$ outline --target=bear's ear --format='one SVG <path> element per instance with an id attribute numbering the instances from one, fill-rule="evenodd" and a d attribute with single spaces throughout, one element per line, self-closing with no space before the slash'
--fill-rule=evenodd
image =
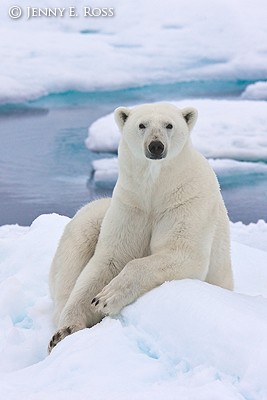
<path id="1" fill-rule="evenodd" d="M 189 130 L 190 132 L 193 128 L 197 120 L 198 115 L 198 111 L 195 108 L 191 107 L 187 107 L 181 110 L 182 114 L 189 128 Z"/>
<path id="2" fill-rule="evenodd" d="M 122 107 L 117 107 L 119 108 L 115 109 L 114 114 L 115 120 L 120 130 L 122 130 L 123 127 L 129 115 L 130 111 L 128 108 Z"/>

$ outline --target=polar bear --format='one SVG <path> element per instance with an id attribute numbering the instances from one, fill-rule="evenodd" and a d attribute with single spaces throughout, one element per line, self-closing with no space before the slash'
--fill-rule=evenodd
<path id="1" fill-rule="evenodd" d="M 118 152 L 119 166 L 119 176 L 111 199 L 106 198 L 92 202 L 80 210 L 65 229 L 54 258 L 50 273 L 50 290 L 55 303 L 55 318 L 58 329 L 49 344 L 49 352 L 61 340 L 68 335 L 84 328 L 93 326 L 106 315 L 114 316 L 125 306 L 133 302 L 143 294 L 167 281 L 188 278 L 202 280 L 231 290 L 233 286 L 230 252 L 229 222 L 217 179 L 207 160 L 191 144 L 190 133 L 197 119 L 197 111 L 190 107 L 180 109 L 167 103 L 141 105 L 131 109 L 120 107 L 115 110 L 115 120 L 122 134 Z"/>

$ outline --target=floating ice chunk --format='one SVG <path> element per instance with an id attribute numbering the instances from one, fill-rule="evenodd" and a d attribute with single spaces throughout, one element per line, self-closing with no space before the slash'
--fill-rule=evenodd
<path id="1" fill-rule="evenodd" d="M 225 159 L 208 159 L 209 162 L 212 167 L 217 175 L 222 185 L 224 184 L 236 182 L 237 185 L 239 181 L 240 182 L 245 183 L 246 181 L 250 182 L 256 179 L 263 179 L 267 180 L 267 164 L 262 162 L 250 162 L 240 161 Z"/>
<path id="2" fill-rule="evenodd" d="M 114 120 L 113 113 L 96 120 L 88 129 L 88 136 L 85 142 L 86 146 L 92 151 L 99 152 L 103 151 L 106 152 L 117 152 L 118 147 L 120 138 L 120 134 L 116 124 Z"/>
<path id="3" fill-rule="evenodd" d="M 190 99 L 177 102 L 171 102 L 181 108 L 190 105 L 198 109 L 199 113 L 198 121 L 192 133 L 192 139 L 194 144 L 202 154 L 209 158 L 217 158 L 232 159 L 246 161 L 267 161 L 267 140 L 266 136 L 267 126 L 267 102 L 223 100 L 210 100 Z M 89 136 L 86 142 L 87 146 L 92 150 L 99 151 L 117 151 L 120 135 L 112 114 L 110 114 L 94 122 L 89 129 Z"/>
<path id="4" fill-rule="evenodd" d="M 192 134 L 192 139 L 194 144 L 206 157 L 210 158 L 210 164 L 219 176 L 224 179 L 231 178 L 239 175 L 243 177 L 252 173 L 266 175 L 267 171 L 266 163 L 252 163 L 251 161 L 267 161 L 267 140 L 266 136 L 267 128 L 267 103 L 254 101 L 198 100 L 191 99 L 173 103 L 181 108 L 189 104 L 196 107 L 199 111 L 199 119 Z M 86 140 L 86 144 L 89 149 L 95 151 L 99 151 L 116 152 L 120 138 L 120 134 L 113 117 L 113 114 L 109 114 L 97 120 L 89 127 L 89 135 Z M 95 171 L 95 180 L 99 186 L 104 186 L 107 181 L 110 188 L 115 184 L 117 177 L 117 162 L 114 157 L 113 159 L 106 159 L 93 162 L 93 168 Z"/>
<path id="5" fill-rule="evenodd" d="M 108 158 L 96 160 L 92 162 L 92 166 L 94 173 L 94 180 L 96 184 L 98 187 L 113 188 L 117 180 L 118 176 L 118 160 L 115 156 L 114 158 Z"/>
<path id="6" fill-rule="evenodd" d="M 267 81 L 260 81 L 253 84 L 247 86 L 243 93 L 241 97 L 245 99 L 256 100 L 267 100 Z"/>
<path id="7" fill-rule="evenodd" d="M 267 224 L 264 220 L 260 220 L 256 223 L 251 223 L 248 225 L 246 225 L 241 222 L 231 223 L 231 237 L 234 241 L 245 244 L 252 247 L 263 250 L 267 251 Z M 265 267 L 267 271 L 267 263 Z"/>
<path id="8" fill-rule="evenodd" d="M 234 176 L 235 178 L 240 177 L 244 182 L 244 178 L 247 177 L 251 179 L 251 174 L 254 174 L 254 176 L 258 176 L 258 175 L 267 177 L 267 165 L 264 163 L 242 162 L 233 160 L 225 159 L 209 159 L 208 161 L 215 172 L 220 179 L 225 181 L 227 179 L 232 180 Z M 118 160 L 117 157 L 100 159 L 99 159 L 92 162 L 92 166 L 94 175 L 94 180 L 98 186 L 106 186 L 105 183 L 108 183 L 108 187 L 113 187 L 117 181 L 118 175 Z"/>

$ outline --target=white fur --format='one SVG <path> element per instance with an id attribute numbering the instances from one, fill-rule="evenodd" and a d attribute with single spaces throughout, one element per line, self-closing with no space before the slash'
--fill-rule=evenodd
<path id="1" fill-rule="evenodd" d="M 55 316 L 60 330 L 72 326 L 74 331 L 94 325 L 105 315 L 113 315 L 143 294 L 166 281 L 185 278 L 200 279 L 232 290 L 233 285 L 230 256 L 229 223 L 217 180 L 213 171 L 204 157 L 193 148 L 189 134 L 197 119 L 197 111 L 191 108 L 181 110 L 170 104 L 161 103 L 150 105 L 143 105 L 132 109 L 120 108 L 115 111 L 115 119 L 122 133 L 119 149 L 119 176 L 112 198 L 99 200 L 84 207 L 73 219 L 66 228 L 54 259 L 50 275 L 50 285 L 56 308 Z M 163 142 L 167 157 L 159 160 L 152 160 L 146 157 L 148 146 L 154 139 Z M 173 124 L 172 130 L 165 127 L 169 124 Z M 139 129 L 140 124 L 145 125 L 145 129 Z"/>

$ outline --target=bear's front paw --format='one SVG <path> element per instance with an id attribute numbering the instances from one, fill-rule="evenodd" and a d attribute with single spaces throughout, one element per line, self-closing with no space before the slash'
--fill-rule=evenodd
<path id="1" fill-rule="evenodd" d="M 91 304 L 95 307 L 96 311 L 102 313 L 102 314 L 112 316 L 118 314 L 125 305 L 129 303 L 125 302 L 126 299 L 121 290 L 114 290 L 108 285 L 92 300 Z"/>
<path id="2" fill-rule="evenodd" d="M 48 348 L 48 354 L 50 354 L 53 348 L 62 340 L 67 336 L 81 329 L 76 325 L 71 325 L 58 330 L 53 336 L 49 343 Z"/>

